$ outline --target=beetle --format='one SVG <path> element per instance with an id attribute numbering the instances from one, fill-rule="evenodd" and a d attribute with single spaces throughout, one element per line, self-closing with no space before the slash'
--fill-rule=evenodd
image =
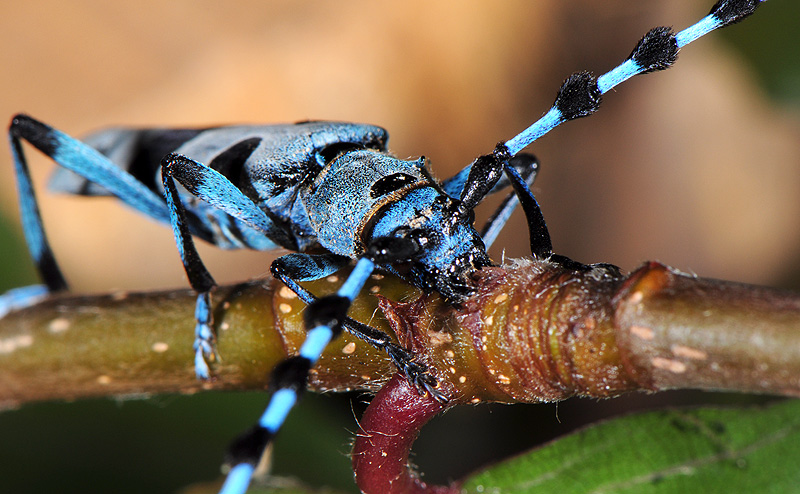
<path id="1" fill-rule="evenodd" d="M 492 264 L 485 250 L 518 202 L 522 205 L 528 221 L 532 256 L 579 270 L 592 268 L 553 253 L 549 233 L 530 186 L 539 168 L 535 158 L 520 151 L 564 121 L 589 115 L 598 109 L 603 94 L 634 75 L 668 68 L 675 61 L 678 49 L 712 30 L 736 22 L 751 14 L 761 1 L 719 1 L 700 22 L 677 34 L 666 28 L 655 28 L 645 35 L 624 63 L 598 78 L 584 71 L 570 76 L 562 86 L 552 108 L 528 129 L 476 160 L 451 179 L 438 183 L 426 169 L 424 159 L 402 161 L 387 152 L 387 132 L 376 126 L 331 122 L 302 122 L 294 125 L 218 127 L 202 129 L 109 129 L 80 141 L 24 114 L 13 118 L 9 131 L 26 241 L 45 285 L 16 290 L 0 298 L 0 314 L 68 288 L 46 239 L 21 143 L 26 140 L 75 176 L 61 172 L 54 182 L 57 189 L 75 194 L 115 196 L 141 213 L 171 225 L 188 279 L 198 295 L 195 314 L 195 370 L 200 379 L 210 378 L 210 364 L 217 359 L 210 296 L 216 284 L 197 253 L 192 238 L 197 237 L 226 249 L 246 248 L 261 250 L 282 247 L 295 251 L 272 262 L 271 272 L 308 304 L 305 314 L 308 337 L 297 355 L 286 360 L 272 372 L 273 399 L 258 424 L 232 443 L 228 462 L 234 466 L 224 491 L 243 492 L 257 462 L 304 387 L 310 369 L 329 341 L 343 328 L 388 353 L 395 365 L 417 389 L 446 402 L 423 363 L 383 333 L 346 317 L 348 308 L 374 270 L 392 273 L 423 289 L 438 292 L 452 303 L 459 303 L 472 293 L 470 278 L 477 270 Z M 509 184 L 515 189 L 480 234 L 473 227 L 473 209 L 489 194 Z M 335 273 L 355 260 L 355 268 L 337 294 L 318 299 L 299 284 Z"/>
<path id="2" fill-rule="evenodd" d="M 388 132 L 372 125 L 332 122 L 303 122 L 287 125 L 213 127 L 204 129 L 107 129 L 78 140 L 27 115 L 15 115 L 9 128 L 26 240 L 45 285 L 16 289 L 0 298 L 5 311 L 30 304 L 49 294 L 66 290 L 67 284 L 48 245 L 21 144 L 25 140 L 61 165 L 50 184 L 55 191 L 91 196 L 112 195 L 154 220 L 171 224 L 189 281 L 198 294 L 195 316 L 195 367 L 198 378 L 210 378 L 209 362 L 217 360 L 210 298 L 216 283 L 199 258 L 192 239 L 197 237 L 222 248 L 266 250 L 281 247 L 295 251 L 272 262 L 271 271 L 310 306 L 305 313 L 310 336 L 298 354 L 273 371 L 273 384 L 280 414 L 261 421 L 266 424 L 233 445 L 230 463 L 248 465 L 257 459 L 306 384 L 308 372 L 326 344 L 342 327 L 385 352 L 418 389 L 444 401 L 425 365 L 379 330 L 345 317 L 350 303 L 374 269 L 398 275 L 421 288 L 437 291 L 455 304 L 471 293 L 470 273 L 492 263 L 485 251 L 519 201 L 510 194 L 480 235 L 473 227 L 472 210 L 486 194 L 506 187 L 511 179 L 526 191 L 536 176 L 538 164 L 531 155 L 484 157 L 441 184 L 428 172 L 424 158 L 403 161 L 387 153 Z M 319 300 L 298 283 L 331 275 L 353 259 L 361 259 L 338 295 Z M 509 179 L 500 180 L 501 158 L 510 171 Z"/>

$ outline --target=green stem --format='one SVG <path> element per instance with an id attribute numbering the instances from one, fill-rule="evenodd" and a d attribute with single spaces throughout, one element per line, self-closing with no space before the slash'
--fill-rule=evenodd
<path id="1" fill-rule="evenodd" d="M 452 404 L 483 401 L 528 402 L 560 400 L 574 395 L 608 397 L 631 391 L 682 388 L 725 390 L 797 396 L 800 392 L 800 296 L 771 289 L 688 276 L 651 262 L 627 277 L 608 265 L 577 273 L 548 262 L 522 261 L 480 271 L 477 294 L 457 309 L 443 304 L 438 296 L 421 292 L 391 278 L 372 280 L 349 314 L 355 318 L 397 335 L 400 343 L 417 352 L 436 377 Z M 201 383 L 193 376 L 191 347 L 195 296 L 190 290 L 94 296 L 59 296 L 0 319 L 0 404 L 9 408 L 29 401 L 132 394 L 191 393 L 204 389 L 264 389 L 272 366 L 299 347 L 304 336 L 301 313 L 304 304 L 285 289 L 268 280 L 220 288 L 212 296 L 221 362 L 215 364 L 216 379 Z M 332 344 L 312 373 L 309 386 L 315 391 L 357 389 L 376 391 L 395 371 L 385 355 L 346 335 Z M 331 293 L 338 284 L 325 279 L 308 285 L 317 294 Z"/>

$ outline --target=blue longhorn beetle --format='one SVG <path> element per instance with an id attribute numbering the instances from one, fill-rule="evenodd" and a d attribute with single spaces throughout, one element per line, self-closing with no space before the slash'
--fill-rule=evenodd
<path id="1" fill-rule="evenodd" d="M 9 128 L 24 234 L 44 285 L 13 289 L 0 297 L 0 316 L 68 288 L 46 239 L 21 143 L 24 139 L 62 166 L 50 187 L 79 195 L 112 195 L 143 214 L 172 225 L 179 253 L 191 285 L 198 294 L 195 316 L 195 367 L 198 378 L 210 377 L 209 363 L 217 359 L 210 298 L 216 283 L 198 256 L 192 238 L 197 237 L 225 249 L 249 248 L 261 251 L 281 247 L 296 251 L 274 260 L 271 272 L 309 305 L 303 314 L 308 334 L 298 354 L 279 364 L 272 372 L 272 399 L 257 425 L 234 441 L 227 456 L 232 468 L 222 490 L 226 493 L 244 493 L 262 454 L 306 385 L 309 371 L 331 339 L 343 329 L 389 354 L 390 359 L 417 389 L 443 401 L 448 398 L 437 390 L 437 381 L 410 351 L 392 342 L 386 334 L 347 317 L 348 308 L 374 270 L 394 274 L 425 290 L 435 290 L 455 304 L 472 294 L 471 275 L 491 263 L 486 251 L 517 204 L 521 204 L 528 220 L 532 256 L 574 269 L 592 268 L 554 253 L 543 217 L 530 188 L 539 167 L 534 157 L 518 152 L 559 124 L 597 111 L 603 94 L 636 74 L 666 69 L 674 63 L 680 48 L 711 31 L 748 17 L 764 0 L 720 0 L 702 20 L 677 34 L 665 27 L 654 28 L 645 35 L 623 63 L 598 78 L 587 72 L 575 73 L 564 82 L 552 107 L 542 118 L 511 140 L 499 143 L 492 153 L 479 157 L 452 178 L 439 183 L 427 171 L 424 158 L 403 161 L 386 152 L 387 131 L 371 125 L 327 122 L 304 122 L 292 125 L 219 127 L 203 129 L 109 129 L 79 141 L 28 116 L 16 115 Z M 485 196 L 510 184 L 514 189 L 479 235 L 473 226 L 473 210 Z M 355 260 L 355 267 L 336 294 L 318 299 L 298 283 L 331 275 Z"/>

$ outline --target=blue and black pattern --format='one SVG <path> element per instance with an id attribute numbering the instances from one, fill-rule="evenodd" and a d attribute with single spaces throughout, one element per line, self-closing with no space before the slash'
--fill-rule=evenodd
<path id="1" fill-rule="evenodd" d="M 632 76 L 667 69 L 676 61 L 679 49 L 713 30 L 739 21 L 753 13 L 763 1 L 721 0 L 701 21 L 677 33 L 666 27 L 653 28 L 639 41 L 625 62 L 599 77 L 583 71 L 572 75 L 563 84 L 551 109 L 533 125 L 474 161 L 452 178 L 439 183 L 428 171 L 425 160 L 401 160 L 387 152 L 388 133 L 372 125 L 332 122 L 306 122 L 290 125 L 216 127 L 199 129 L 107 129 L 79 141 L 24 114 L 13 118 L 9 131 L 25 239 L 44 284 L 12 290 L 0 298 L 0 316 L 68 288 L 47 240 L 21 142 L 25 140 L 63 167 L 54 177 L 50 188 L 79 195 L 111 195 L 156 221 L 170 224 L 190 283 L 198 295 L 195 316 L 195 372 L 200 379 L 209 379 L 217 357 L 211 293 L 217 284 L 196 251 L 194 237 L 226 249 L 266 250 L 281 247 L 294 251 L 273 261 L 270 271 L 308 305 L 304 313 L 307 336 L 298 353 L 277 366 L 271 374 L 271 401 L 257 424 L 234 441 L 226 458 L 232 469 L 222 490 L 227 494 L 244 493 L 264 451 L 305 388 L 309 372 L 329 342 L 344 330 L 386 352 L 397 367 L 419 391 L 446 402 L 436 380 L 413 353 L 393 342 L 387 334 L 347 317 L 348 310 L 373 272 L 391 273 L 426 291 L 434 291 L 456 304 L 473 294 L 472 274 L 493 263 L 486 252 L 515 207 L 520 203 L 528 221 L 532 256 L 578 270 L 591 268 L 554 253 L 543 215 L 530 188 L 538 172 L 538 162 L 520 151 L 563 122 L 590 115 L 599 109 L 603 95 Z M 486 196 L 510 185 L 514 189 L 479 233 L 473 226 L 473 210 Z M 348 265 L 354 268 L 336 294 L 319 298 L 299 284 L 331 275 Z"/>

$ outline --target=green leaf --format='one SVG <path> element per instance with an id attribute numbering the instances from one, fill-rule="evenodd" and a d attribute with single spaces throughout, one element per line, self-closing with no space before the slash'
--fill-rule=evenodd
<path id="1" fill-rule="evenodd" d="M 800 401 L 786 401 L 764 408 L 745 408 L 737 409 L 707 408 L 684 411 L 665 411 L 642 413 L 604 422 L 573 434 L 522 456 L 503 462 L 468 479 L 462 492 L 488 494 L 511 493 L 694 493 L 727 492 L 792 493 L 800 489 Z"/>

